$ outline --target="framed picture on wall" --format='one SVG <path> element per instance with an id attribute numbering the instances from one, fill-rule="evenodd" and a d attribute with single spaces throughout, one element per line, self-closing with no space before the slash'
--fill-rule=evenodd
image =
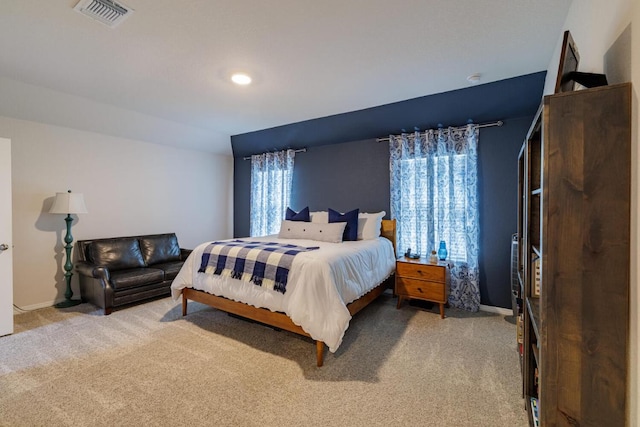
<path id="1" fill-rule="evenodd" d="M 577 71 L 580 57 L 577 48 L 568 29 L 564 33 L 557 78 L 555 88 L 555 93 L 565 92 L 574 90 L 575 86 L 574 76 Z"/>

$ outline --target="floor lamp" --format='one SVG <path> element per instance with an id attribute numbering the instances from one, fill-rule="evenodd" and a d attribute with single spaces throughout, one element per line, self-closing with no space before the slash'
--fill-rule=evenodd
<path id="1" fill-rule="evenodd" d="M 84 201 L 83 194 L 79 193 L 73 193 L 69 189 L 67 193 L 57 193 L 54 201 L 48 213 L 57 214 L 66 214 L 65 223 L 66 221 L 66 234 L 64 239 L 66 255 L 66 261 L 64 265 L 66 283 L 65 300 L 55 305 L 58 308 L 65 308 L 74 306 L 80 304 L 82 300 L 72 300 L 73 292 L 71 288 L 71 281 L 73 265 L 71 255 L 73 237 L 71 233 L 71 227 L 73 219 L 70 215 L 75 214 L 81 214 L 88 213 Z"/>

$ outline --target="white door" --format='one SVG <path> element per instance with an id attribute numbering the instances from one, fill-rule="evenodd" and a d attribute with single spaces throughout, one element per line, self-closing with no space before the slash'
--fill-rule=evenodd
<path id="1" fill-rule="evenodd" d="M 4 138 L 0 138 L 0 336 L 13 333 L 13 286 L 12 263 L 12 208 L 11 185 L 11 140 Z"/>

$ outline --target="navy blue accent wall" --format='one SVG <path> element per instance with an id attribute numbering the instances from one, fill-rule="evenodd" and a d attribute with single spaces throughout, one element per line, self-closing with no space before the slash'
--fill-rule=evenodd
<path id="1" fill-rule="evenodd" d="M 466 124 L 468 120 L 478 123 L 528 116 L 534 114 L 540 104 L 546 72 L 536 73 L 500 81 L 408 100 L 361 110 L 325 117 L 233 136 L 231 142 L 234 157 L 240 157 L 288 148 L 302 148 L 364 140 L 401 133 L 402 129 L 412 133 L 416 127 L 422 130 L 436 128 L 441 124 L 446 127 Z"/>
<path id="2" fill-rule="evenodd" d="M 373 212 L 386 211 L 389 219 L 390 190 L 389 185 L 389 158 L 388 143 L 376 143 L 374 139 L 308 148 L 306 153 L 296 153 L 292 187 L 291 208 L 298 211 L 308 205 L 312 212 L 330 208 L 343 212 L 358 208 L 363 212 Z M 235 157 L 234 162 L 234 237 L 249 236 L 250 174 L 250 161 Z"/>
<path id="3" fill-rule="evenodd" d="M 388 144 L 375 142 L 375 137 L 399 132 L 403 127 L 412 132 L 416 117 L 420 116 L 423 123 L 437 123 L 419 128 L 435 127 L 439 123 L 449 125 L 464 124 L 470 117 L 477 123 L 502 119 L 505 123 L 503 127 L 481 128 L 479 142 L 480 258 L 481 304 L 510 308 L 510 235 L 516 231 L 517 191 L 517 155 L 541 100 L 545 73 L 541 72 L 473 88 L 425 97 L 370 109 L 312 120 L 231 137 L 234 155 L 234 237 L 249 236 L 250 161 L 242 160 L 245 155 L 278 149 L 307 147 L 307 153 L 296 153 L 291 206 L 296 211 L 308 205 L 311 211 L 331 208 L 341 211 L 357 208 L 365 212 L 386 211 L 389 218 L 389 179 Z M 512 108 L 504 103 L 512 100 Z M 483 92 L 476 90 L 484 86 Z M 385 131 L 374 130 L 384 127 Z"/>
<path id="4" fill-rule="evenodd" d="M 505 126 L 498 128 L 485 128 L 480 130 L 478 154 L 478 160 L 480 231 L 480 251 L 479 256 L 481 303 L 497 307 L 511 308 L 510 291 L 510 263 L 511 235 L 517 231 L 517 160 L 520 149 L 533 119 L 533 113 L 530 117 L 507 120 Z"/>
<path id="5" fill-rule="evenodd" d="M 308 205 L 311 211 L 332 209 L 344 212 L 357 208 L 362 212 L 373 212 L 386 211 L 389 219 L 390 188 L 388 168 L 389 162 L 388 145 L 370 140 L 360 141 L 312 148 L 296 157 L 296 167 L 301 166 L 295 175 L 291 203 L 297 208 L 303 208 Z"/>

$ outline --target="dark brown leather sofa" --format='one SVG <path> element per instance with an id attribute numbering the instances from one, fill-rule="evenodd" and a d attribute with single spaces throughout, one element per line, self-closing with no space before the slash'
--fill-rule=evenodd
<path id="1" fill-rule="evenodd" d="M 83 302 L 89 302 L 102 308 L 105 315 L 111 314 L 113 308 L 155 297 L 169 295 L 172 281 L 178 273 L 191 250 L 180 249 L 175 233 L 77 241 L 78 260 L 75 266 L 79 276 L 81 298 Z"/>

